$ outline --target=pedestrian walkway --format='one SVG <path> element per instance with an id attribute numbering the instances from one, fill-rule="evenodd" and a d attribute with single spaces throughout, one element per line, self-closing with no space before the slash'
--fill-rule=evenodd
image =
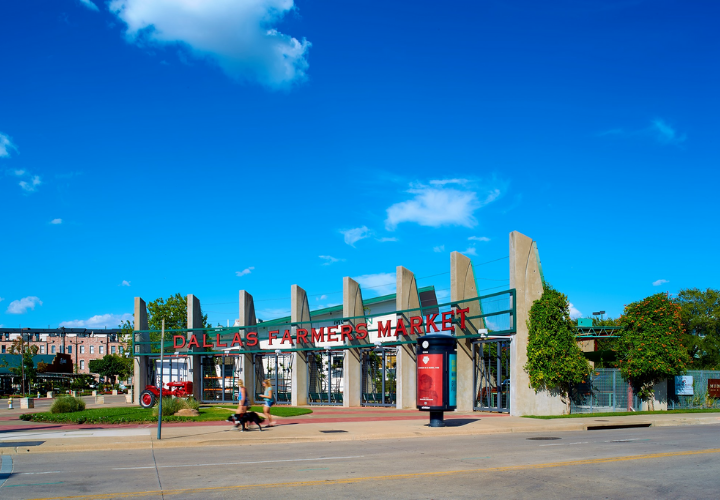
<path id="1" fill-rule="evenodd" d="M 505 414 L 472 412 L 446 412 L 446 428 L 432 428 L 428 427 L 429 413 L 413 410 L 398 410 L 390 408 L 364 408 L 312 407 L 314 413 L 295 417 L 277 419 L 279 425 L 259 431 L 253 425 L 251 431 L 239 432 L 228 422 L 195 422 L 162 424 L 162 440 L 157 439 L 157 424 L 97 425 L 69 425 L 25 422 L 17 420 L 4 420 L 0 425 L 0 454 L 33 453 L 51 453 L 69 451 L 168 448 L 183 448 L 199 446 L 231 446 L 330 441 L 359 441 L 439 436 L 475 435 L 523 432 L 551 436 L 555 433 L 621 426 L 659 426 L 720 424 L 720 413 L 637 415 L 604 418 L 596 417 L 545 420 L 509 416 Z"/>

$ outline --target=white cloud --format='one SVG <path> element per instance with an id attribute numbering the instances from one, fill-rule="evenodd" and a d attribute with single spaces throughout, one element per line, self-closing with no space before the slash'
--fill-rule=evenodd
<path id="1" fill-rule="evenodd" d="M 437 246 L 433 247 L 433 251 L 437 253 L 441 253 L 445 251 L 445 246 L 443 245 L 439 245 L 441 246 Z"/>
<path id="2" fill-rule="evenodd" d="M 9 157 L 11 150 L 17 151 L 16 147 L 11 140 L 9 136 L 0 132 L 0 158 L 5 157 Z M 15 175 L 21 175 L 20 173 Z"/>
<path id="3" fill-rule="evenodd" d="M 127 25 L 126 38 L 141 45 L 147 43 L 180 45 L 196 58 L 216 62 L 233 80 L 254 81 L 272 88 L 285 88 L 305 80 L 308 67 L 307 54 L 311 44 L 304 39 L 300 41 L 273 28 L 290 12 L 296 9 L 292 0 L 111 0 L 108 8 Z"/>
<path id="4" fill-rule="evenodd" d="M 489 242 L 490 240 L 490 238 L 482 236 L 480 237 L 474 236 L 472 236 L 467 239 L 470 241 Z"/>
<path id="5" fill-rule="evenodd" d="M 79 0 L 79 2 L 90 10 L 99 11 L 98 7 L 90 0 Z"/>
<path id="6" fill-rule="evenodd" d="M 31 177 L 31 181 L 20 181 L 19 184 L 20 186 L 25 192 L 30 193 L 35 192 L 40 184 L 42 184 L 41 180 L 39 176 L 36 175 Z"/>
<path id="7" fill-rule="evenodd" d="M 26 313 L 28 309 L 34 310 L 36 305 L 42 305 L 43 303 L 38 297 L 34 296 L 29 296 L 18 300 L 12 301 L 8 306 L 6 313 L 11 314 L 22 314 Z"/>
<path id="8" fill-rule="evenodd" d="M 376 293 L 379 295 L 383 295 L 395 293 L 396 287 L 396 275 L 392 273 L 380 273 L 376 274 L 369 274 L 352 278 L 361 285 L 363 291 L 371 291 Z"/>
<path id="9" fill-rule="evenodd" d="M 441 303 L 450 297 L 450 292 L 447 290 L 436 290 L 436 296 L 439 302 Z"/>
<path id="10" fill-rule="evenodd" d="M 461 251 L 462 254 L 467 256 L 468 255 L 477 256 L 476 248 L 474 247 L 470 247 L 468 248 L 462 252 Z"/>
<path id="11" fill-rule="evenodd" d="M 571 319 L 576 319 L 584 315 L 571 303 L 569 303 L 569 310 Z"/>
<path id="12" fill-rule="evenodd" d="M 370 230 L 365 226 L 360 227 L 351 229 L 339 232 L 344 235 L 344 242 L 349 245 L 354 247 L 356 242 L 366 238 L 370 236 Z"/>
<path id="13" fill-rule="evenodd" d="M 341 259 L 337 258 L 327 255 L 321 255 L 318 257 L 326 261 L 322 264 L 325 265 L 329 265 L 337 262 L 344 261 L 344 259 Z"/>
<path id="14" fill-rule="evenodd" d="M 399 240 L 395 237 L 383 237 L 381 238 L 377 238 L 377 241 L 382 242 L 395 242 Z"/>
<path id="15" fill-rule="evenodd" d="M 235 275 L 239 277 L 250 274 L 255 268 L 251 266 L 241 271 L 237 271 Z"/>
<path id="16" fill-rule="evenodd" d="M 125 286 L 129 287 L 131 286 L 130 281 L 124 280 L 123 280 L 119 286 Z"/>
<path id="17" fill-rule="evenodd" d="M 59 326 L 61 327 L 74 328 L 94 328 L 98 329 L 103 328 L 117 328 L 118 326 L 126 321 L 133 321 L 133 315 L 129 313 L 119 315 L 112 314 L 95 315 L 86 320 L 74 320 L 61 322 Z"/>
<path id="18" fill-rule="evenodd" d="M 456 226 L 474 227 L 477 223 L 473 213 L 481 207 L 490 203 L 501 195 L 500 189 L 490 189 L 483 200 L 478 200 L 478 193 L 469 189 L 469 181 L 456 179 L 442 181 L 430 181 L 431 186 L 421 185 L 412 185 L 407 192 L 415 196 L 411 199 L 391 205 L 387 210 L 387 217 L 385 223 L 387 230 L 394 230 L 398 224 L 405 222 L 414 222 L 423 226 L 436 227 L 458 225 Z M 448 185 L 459 185 L 467 189 L 461 190 L 455 187 L 444 187 Z"/>
<path id="19" fill-rule="evenodd" d="M 62 224 L 62 219 L 58 218 L 51 220 L 50 223 L 50 224 L 57 225 Z"/>
<path id="20" fill-rule="evenodd" d="M 10 173 L 16 176 L 20 177 L 26 174 L 26 171 L 22 169 L 18 169 L 10 171 Z"/>
<path id="21" fill-rule="evenodd" d="M 654 286 L 659 286 L 669 282 L 669 281 L 664 279 L 660 279 L 655 281 L 651 284 Z"/>
<path id="22" fill-rule="evenodd" d="M 318 301 L 327 299 L 327 295 L 324 294 L 318 297 L 316 297 L 317 302 Z"/>
<path id="23" fill-rule="evenodd" d="M 658 142 L 665 144 L 672 144 L 676 145 L 685 141 L 687 137 L 683 134 L 680 134 L 672 127 L 662 119 L 656 119 L 652 121 L 650 129 L 651 133 Z"/>

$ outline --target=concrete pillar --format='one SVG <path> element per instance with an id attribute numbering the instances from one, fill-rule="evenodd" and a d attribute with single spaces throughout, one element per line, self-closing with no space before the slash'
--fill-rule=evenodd
<path id="1" fill-rule="evenodd" d="M 345 341 L 345 345 L 351 345 L 357 348 L 345 350 L 343 377 L 343 407 L 349 407 L 361 406 L 362 378 L 362 352 L 357 347 L 368 344 L 368 338 L 360 340 Z M 343 277 L 343 317 L 352 317 L 357 319 L 346 320 L 344 324 L 351 324 L 354 330 L 358 323 L 365 323 L 363 301 L 360 286 L 356 281 L 348 277 Z"/>
<path id="2" fill-rule="evenodd" d="M 145 344 L 139 345 L 135 344 L 134 371 L 134 375 L 133 379 L 134 387 L 134 397 L 133 402 L 139 405 L 139 395 L 145 388 L 147 384 L 148 364 L 148 356 L 137 356 L 137 354 L 150 352 L 150 344 Z M 146 303 L 141 297 L 134 297 L 134 331 L 144 330 L 148 330 L 148 321 Z M 149 340 L 149 333 L 134 333 L 134 338 L 135 342 L 145 342 Z"/>
<path id="3" fill-rule="evenodd" d="M 193 395 L 196 400 L 200 402 L 202 395 L 202 382 L 201 355 L 195 354 L 190 357 L 190 365 L 188 369 L 190 378 L 193 383 Z M 203 328 L 203 324 L 200 300 L 195 296 L 190 293 L 187 297 L 187 329 Z M 187 339 L 189 340 L 192 334 L 195 333 L 197 339 L 202 339 L 202 332 L 195 332 L 187 331 Z M 197 348 L 193 350 L 197 351 Z"/>
<path id="4" fill-rule="evenodd" d="M 253 326 L 257 324 L 254 302 L 253 296 L 244 290 L 239 290 L 239 326 Z M 242 380 L 247 392 L 247 397 L 251 403 L 255 398 L 254 393 L 255 389 L 254 384 L 254 366 L 252 354 L 241 354 L 242 371 L 240 378 Z M 251 330 L 247 329 L 240 329 L 241 337 L 245 340 L 247 333 Z"/>
<path id="5" fill-rule="evenodd" d="M 472 344 L 475 339 L 471 338 L 458 338 L 457 345 L 457 411 L 472 411 L 475 404 L 474 372 L 475 373 Z M 478 294 L 472 262 L 469 258 L 458 252 L 451 252 L 451 302 L 475 298 Z M 460 302 L 455 309 L 470 309 L 466 315 L 465 330 L 461 329 L 459 323 L 455 327 L 455 335 L 459 337 L 465 335 L 477 335 L 479 330 L 485 328 L 484 319 L 480 318 L 471 319 L 482 314 L 482 309 L 479 301 L 470 301 L 468 302 Z"/>
<path id="6" fill-rule="evenodd" d="M 417 375 L 415 347 L 414 343 L 398 346 L 396 369 L 396 407 L 399 409 L 416 407 L 416 379 Z M 407 327 L 411 316 L 421 316 L 419 297 L 414 273 L 399 265 L 396 269 L 396 310 L 416 309 L 417 310 L 397 314 L 397 319 L 402 319 Z M 404 338 L 398 338 L 398 340 L 416 340 L 418 335 L 410 335 Z"/>
<path id="7" fill-rule="evenodd" d="M 291 404 L 295 406 L 307 405 L 308 382 L 307 351 L 298 351 L 293 353 L 292 377 L 291 392 Z M 310 329 L 310 313 L 308 300 L 306 291 L 297 285 L 291 285 L 291 323 L 296 324 L 302 328 Z"/>
<path id="8" fill-rule="evenodd" d="M 534 301 L 540 298 L 543 292 L 542 276 L 537 245 L 532 239 L 514 230 L 509 236 L 510 287 L 516 289 L 516 332 L 510 344 L 510 379 L 511 383 L 510 398 L 510 414 L 514 416 L 533 415 L 559 415 L 565 413 L 566 407 L 560 396 L 552 395 L 546 391 L 535 392 L 530 386 L 529 377 L 524 367 L 527 362 L 528 328 L 529 311 Z"/>

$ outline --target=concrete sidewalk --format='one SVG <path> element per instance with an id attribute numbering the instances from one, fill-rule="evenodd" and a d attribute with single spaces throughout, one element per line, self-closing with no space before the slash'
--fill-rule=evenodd
<path id="1" fill-rule="evenodd" d="M 313 414 L 289 418 L 276 418 L 279 425 L 259 431 L 254 425 L 248 432 L 238 432 L 227 422 L 175 423 L 163 424 L 161 441 L 157 439 L 157 425 L 66 425 L 43 423 L 11 422 L 16 425 L 3 425 L 0 435 L 0 454 L 15 454 L 162 448 L 176 448 L 340 441 L 357 441 L 421 437 L 475 435 L 525 432 L 549 436 L 566 431 L 600 430 L 628 426 L 639 427 L 720 424 L 720 413 L 641 415 L 554 419 L 549 420 L 515 417 L 494 413 L 470 413 L 454 412 L 446 414 L 446 428 L 428 428 L 428 413 L 412 410 L 398 410 L 386 408 L 361 408 L 313 407 Z"/>

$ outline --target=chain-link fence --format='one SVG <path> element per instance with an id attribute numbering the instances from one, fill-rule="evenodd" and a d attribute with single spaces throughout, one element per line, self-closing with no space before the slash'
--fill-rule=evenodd
<path id="1" fill-rule="evenodd" d="M 713 408 L 720 408 L 720 399 L 710 397 L 708 379 L 720 379 L 720 371 L 700 370 L 693 370 L 688 372 L 683 376 L 686 383 L 686 389 L 679 391 L 674 378 L 668 380 L 668 395 L 669 399 L 668 404 L 668 409 L 690 409 Z M 692 394 L 677 395 L 678 392 L 692 392 Z M 691 391 L 688 389 L 692 387 Z"/>
<path id="2" fill-rule="evenodd" d="M 623 412 L 628 410 L 628 384 L 617 369 L 595 369 L 585 383 L 575 385 L 571 392 L 571 413 Z M 632 407 L 636 409 L 640 408 L 640 399 L 634 395 Z"/>

